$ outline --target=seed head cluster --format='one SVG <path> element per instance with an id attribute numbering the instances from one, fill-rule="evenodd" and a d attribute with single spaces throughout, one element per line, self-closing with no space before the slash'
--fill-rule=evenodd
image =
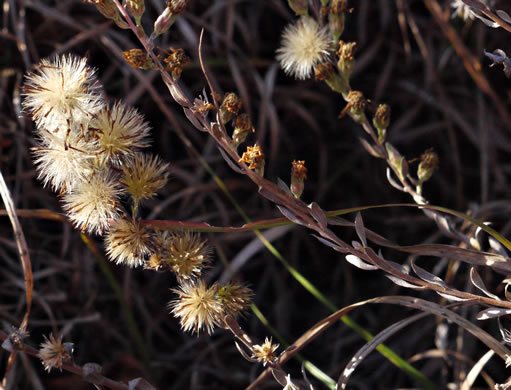
<path id="1" fill-rule="evenodd" d="M 253 294 L 249 288 L 237 283 L 207 285 L 200 277 L 210 261 L 211 248 L 198 235 L 187 232 L 154 231 L 139 219 L 140 204 L 156 196 L 167 182 L 169 165 L 157 157 L 144 151 L 150 144 L 150 127 L 137 110 L 122 103 L 107 104 L 102 95 L 102 88 L 95 75 L 95 70 L 88 66 L 86 59 L 71 55 L 42 60 L 33 72 L 27 75 L 23 91 L 24 97 L 23 106 L 35 123 L 35 137 L 38 144 L 33 150 L 34 161 L 41 181 L 59 194 L 68 218 L 81 231 L 104 236 L 106 253 L 111 261 L 131 267 L 143 266 L 147 269 L 172 271 L 180 285 L 173 290 L 178 297 L 168 304 L 172 312 L 180 321 L 183 330 L 198 333 L 204 329 L 210 334 L 216 326 L 223 326 L 225 316 L 236 317 L 249 306 Z M 69 353 L 59 338 L 52 337 L 41 345 L 40 356 L 46 369 L 62 368 L 62 362 L 70 358 Z M 241 102 L 228 106 L 227 112 L 239 110 Z"/>
<path id="2" fill-rule="evenodd" d="M 112 260 L 132 266 L 142 265 L 149 254 L 149 233 L 137 225 L 137 213 L 130 216 L 123 205 L 131 198 L 133 210 L 138 211 L 138 203 L 153 196 L 166 184 L 169 164 L 164 164 L 156 157 L 140 151 L 149 146 L 150 127 L 137 110 L 120 102 L 111 105 L 106 103 L 94 69 L 89 66 L 86 59 L 72 55 L 65 55 L 47 59 L 43 59 L 33 72 L 28 74 L 23 89 L 24 98 L 23 105 L 26 112 L 30 114 L 36 125 L 35 135 L 39 145 L 32 150 L 40 181 L 60 194 L 64 210 L 73 224 L 82 231 L 101 235 L 107 232 L 107 252 Z"/>

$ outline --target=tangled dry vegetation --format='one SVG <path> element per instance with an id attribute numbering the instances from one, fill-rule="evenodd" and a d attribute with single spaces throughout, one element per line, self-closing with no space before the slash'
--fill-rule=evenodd
<path id="1" fill-rule="evenodd" d="M 0 191 L 4 206 L 0 211 L 1 389 L 241 389 L 366 389 L 413 388 L 444 389 L 510 388 L 511 294 L 510 222 L 511 120 L 509 95 L 511 11 L 506 1 L 478 0 L 287 0 L 255 1 L 155 0 L 5 0 L 2 21 L 0 156 Z"/>

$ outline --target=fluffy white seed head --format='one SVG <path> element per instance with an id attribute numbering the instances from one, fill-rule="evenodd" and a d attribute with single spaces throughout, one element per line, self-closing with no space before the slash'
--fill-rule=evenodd
<path id="1" fill-rule="evenodd" d="M 25 97 L 23 104 L 25 108 L 32 116 L 38 127 L 53 132 L 58 130 L 65 131 L 71 126 L 73 130 L 86 126 L 93 115 L 101 110 L 103 103 L 100 93 L 101 87 L 96 79 L 94 70 L 88 66 L 86 59 L 72 55 L 64 55 L 59 57 L 41 60 L 35 72 L 28 74 L 23 90 Z"/>
<path id="2" fill-rule="evenodd" d="M 150 254 L 153 243 L 153 239 L 148 230 L 137 222 L 124 218 L 120 218 L 110 228 L 105 237 L 105 245 L 107 254 L 111 261 L 115 261 L 118 264 L 122 263 L 132 267 L 137 267 L 144 264 L 148 255 Z"/>
<path id="3" fill-rule="evenodd" d="M 121 193 L 121 189 L 117 180 L 110 172 L 105 170 L 96 172 L 87 180 L 79 183 L 73 191 L 68 193 L 63 197 L 64 209 L 75 226 L 83 231 L 97 234 L 101 234 L 108 228 L 112 221 L 119 218 L 120 212 L 118 198 Z"/>
<path id="4" fill-rule="evenodd" d="M 93 169 L 92 160 L 96 157 L 98 149 L 96 143 L 72 132 L 65 134 L 55 134 L 48 131 L 44 130 L 41 137 L 42 142 L 41 147 L 34 148 L 34 162 L 39 173 L 38 178 L 43 181 L 44 186 L 50 184 L 55 191 L 59 190 L 63 192 L 72 190 L 77 184 L 82 182 L 93 173 Z"/>
<path id="5" fill-rule="evenodd" d="M 295 23 L 287 26 L 282 36 L 281 46 L 277 51 L 277 60 L 279 60 L 284 71 L 298 79 L 305 79 L 310 77 L 316 65 L 322 62 L 327 58 L 332 47 L 332 43 L 327 30 L 321 28 L 315 20 L 309 17 L 302 17 Z"/>

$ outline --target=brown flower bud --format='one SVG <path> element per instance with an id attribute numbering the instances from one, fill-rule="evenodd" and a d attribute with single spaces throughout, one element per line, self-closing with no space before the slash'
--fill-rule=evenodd
<path id="1" fill-rule="evenodd" d="M 308 1 L 306 0 L 288 0 L 288 4 L 290 8 L 294 11 L 297 16 L 307 16 L 308 14 Z"/>
<path id="2" fill-rule="evenodd" d="M 243 103 L 242 102 L 235 93 L 231 92 L 225 95 L 220 108 L 220 112 L 223 123 L 227 123 L 232 119 L 233 115 L 237 115 L 241 108 Z"/>
<path id="3" fill-rule="evenodd" d="M 341 74 L 348 80 L 354 70 L 355 62 L 354 54 L 356 50 L 356 42 L 349 42 L 345 43 L 344 41 L 339 41 L 339 48 L 336 53 L 339 58 L 337 66 Z"/>
<path id="4" fill-rule="evenodd" d="M 291 185 L 290 187 L 291 191 L 295 197 L 299 199 L 304 189 L 304 181 L 307 176 L 307 169 L 305 166 L 305 161 L 301 160 L 294 160 L 292 163 L 291 181 Z"/>
<path id="5" fill-rule="evenodd" d="M 172 14 L 174 15 L 178 15 L 183 13 L 187 5 L 189 0 L 168 0 L 167 2 L 167 6 Z"/>
<path id="6" fill-rule="evenodd" d="M 347 99 L 351 108 L 351 110 L 354 114 L 359 115 L 363 113 L 366 107 L 367 103 L 367 101 L 363 95 L 362 92 L 358 91 L 350 91 L 347 97 Z"/>
<path id="7" fill-rule="evenodd" d="M 329 24 L 330 30 L 332 33 L 335 42 L 339 39 L 343 32 L 345 27 L 345 14 L 344 14 L 347 9 L 347 0 L 332 0 L 328 15 Z"/>
<path id="8" fill-rule="evenodd" d="M 437 154 L 431 148 L 422 153 L 421 160 L 418 167 L 417 174 L 419 181 L 422 183 L 430 179 L 434 172 L 438 167 L 439 163 L 439 159 Z"/>
<path id="9" fill-rule="evenodd" d="M 389 125 L 390 121 L 391 110 L 389 105 L 385 104 L 380 104 L 378 107 L 373 119 L 373 123 L 378 133 L 378 140 L 381 145 L 385 141 L 386 130 Z"/>
<path id="10" fill-rule="evenodd" d="M 332 64 L 328 62 L 326 63 L 321 63 L 317 65 L 314 69 L 315 73 L 315 80 L 322 81 L 329 80 L 333 75 L 335 70 Z"/>
<path id="11" fill-rule="evenodd" d="M 254 132 L 255 130 L 252 124 L 249 116 L 245 112 L 237 117 L 235 123 L 235 128 L 232 137 L 233 143 L 236 148 L 245 141 L 247 137 L 250 132 Z"/>

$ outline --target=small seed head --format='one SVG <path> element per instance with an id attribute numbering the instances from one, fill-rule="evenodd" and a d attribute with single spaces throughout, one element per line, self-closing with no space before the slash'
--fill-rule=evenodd
<path id="1" fill-rule="evenodd" d="M 430 179 L 434 172 L 438 167 L 439 163 L 439 159 L 437 155 L 432 148 L 427 150 L 422 154 L 420 163 L 419 164 L 417 173 L 420 183 L 424 182 Z"/>
<path id="2" fill-rule="evenodd" d="M 58 336 L 55 338 L 51 333 L 48 340 L 44 335 L 45 342 L 41 343 L 39 351 L 39 356 L 45 368 L 48 372 L 53 368 L 57 368 L 61 370 L 63 362 L 71 360 L 72 354 L 72 344 L 68 343 L 62 344 L 62 336 Z"/>
<path id="3" fill-rule="evenodd" d="M 124 51 L 123 56 L 128 63 L 134 68 L 146 69 L 150 69 L 155 67 L 154 63 L 143 50 L 139 49 L 131 49 L 128 51 Z"/>
<path id="4" fill-rule="evenodd" d="M 265 366 L 268 364 L 272 364 L 277 358 L 276 351 L 279 347 L 279 344 L 273 344 L 271 339 L 266 338 L 264 343 L 260 345 L 253 345 L 253 353 L 252 357 L 257 360 Z"/>

